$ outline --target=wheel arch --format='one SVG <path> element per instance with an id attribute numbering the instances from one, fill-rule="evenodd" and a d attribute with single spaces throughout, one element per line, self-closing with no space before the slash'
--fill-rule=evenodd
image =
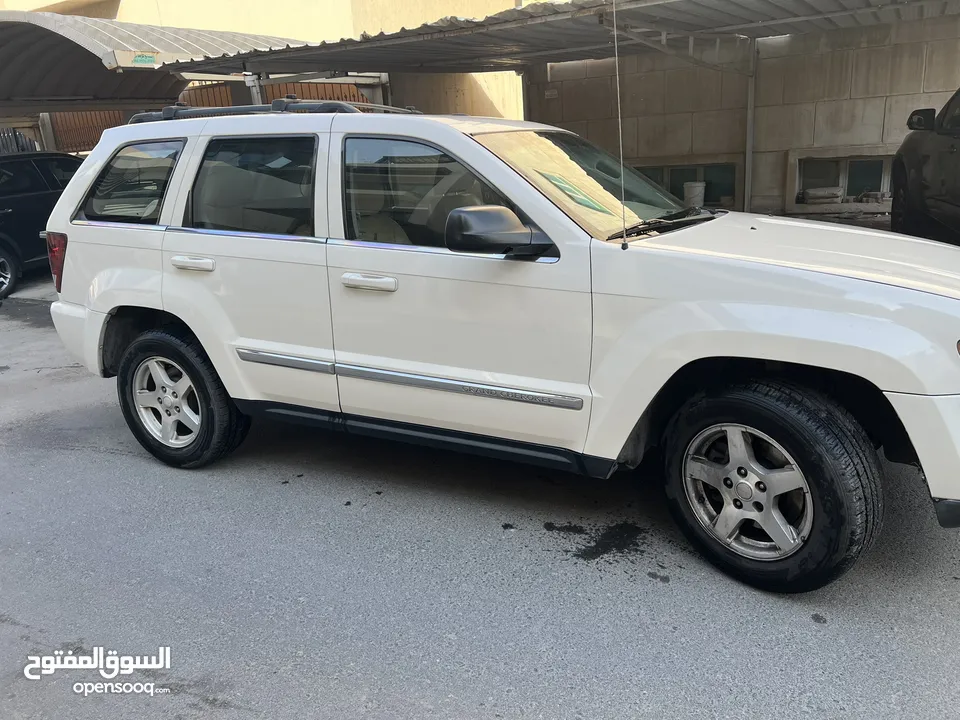
<path id="1" fill-rule="evenodd" d="M 696 392 L 715 390 L 732 383 L 761 378 L 790 381 L 821 392 L 832 398 L 851 413 L 864 429 L 876 447 L 883 447 L 887 458 L 894 462 L 919 464 L 917 454 L 899 417 L 887 398 L 875 384 L 864 378 L 844 371 L 789 362 L 737 357 L 704 357 L 690 362 L 678 369 L 655 395 L 631 431 L 617 459 L 620 464 L 635 468 L 648 451 L 661 445 L 665 428 L 673 414 Z"/>
<path id="2" fill-rule="evenodd" d="M 0 247 L 7 249 L 14 254 L 18 262 L 23 263 L 23 255 L 19 247 L 10 236 L 4 233 L 0 232 Z"/>
<path id="3" fill-rule="evenodd" d="M 147 330 L 158 329 L 172 330 L 187 334 L 191 338 L 197 337 L 191 328 L 180 318 L 163 310 L 139 306 L 117 306 L 109 312 L 101 330 L 100 351 L 100 359 L 101 375 L 107 378 L 116 376 L 123 353 L 136 337 Z"/>

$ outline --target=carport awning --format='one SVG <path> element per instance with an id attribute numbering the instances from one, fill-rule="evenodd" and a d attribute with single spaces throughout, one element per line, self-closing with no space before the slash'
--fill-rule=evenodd
<path id="1" fill-rule="evenodd" d="M 187 82 L 160 65 L 215 55 L 246 53 L 303 45 L 300 41 L 230 32 L 192 30 L 141 25 L 101 19 L 32 12 L 0 11 L 0 113 L 8 115 L 84 107 L 100 109 L 138 109 L 161 106 L 175 101 Z"/>
<path id="2" fill-rule="evenodd" d="M 173 65 L 179 71 L 231 73 L 247 69 L 271 73 L 294 73 L 321 70 L 447 72 L 470 72 L 518 69 L 530 64 L 600 58 L 612 56 L 612 0 L 575 0 L 567 3 L 540 3 L 498 13 L 481 20 L 450 18 L 393 33 L 265 52 L 256 50 Z M 959 0 L 684 0 L 617 0 L 617 25 L 620 29 L 623 52 L 638 52 L 652 44 L 673 53 L 686 53 L 693 41 L 713 41 L 721 37 L 756 38 L 867 26 L 960 13 Z"/>

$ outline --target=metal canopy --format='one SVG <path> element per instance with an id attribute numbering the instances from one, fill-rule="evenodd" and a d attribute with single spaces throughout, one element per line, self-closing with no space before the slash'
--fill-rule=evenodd
<path id="1" fill-rule="evenodd" d="M 294 73 L 321 70 L 442 72 L 473 72 L 518 69 L 530 64 L 600 58 L 612 56 L 612 0 L 575 0 L 565 3 L 544 2 L 502 12 L 480 20 L 447 17 L 436 22 L 392 33 L 264 52 L 257 50 L 172 64 L 175 71 L 234 73 L 247 70 L 271 73 Z M 757 38 L 852 28 L 960 13 L 960 0 L 617 0 L 617 20 L 623 52 L 641 52 L 652 46 L 675 54 L 689 54 L 695 44 L 712 43 L 723 37 Z"/>
<path id="2" fill-rule="evenodd" d="M 101 19 L 32 12 L 0 11 L 0 114 L 21 114 L 86 107 L 100 109 L 142 109 L 174 102 L 188 82 L 160 65 L 204 56 L 260 51 L 303 44 L 298 41 L 228 32 L 189 30 L 133 24 Z"/>

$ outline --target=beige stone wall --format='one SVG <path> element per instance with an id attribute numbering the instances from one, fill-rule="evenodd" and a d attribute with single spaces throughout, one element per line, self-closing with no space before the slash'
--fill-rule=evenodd
<path id="1" fill-rule="evenodd" d="M 413 106 L 422 112 L 436 114 L 463 113 L 479 116 L 523 119 L 522 85 L 519 77 L 514 72 L 498 72 L 492 73 L 460 74 L 390 74 L 392 103 L 398 106 Z"/>
<path id="2" fill-rule="evenodd" d="M 788 171 L 796 173 L 796 159 L 805 156 L 893 155 L 907 131 L 904 123 L 912 108 L 941 107 L 960 85 L 960 18 L 952 17 L 816 34 L 760 40 L 756 84 L 755 145 L 752 204 L 758 210 L 784 210 L 795 183 L 788 182 Z M 635 165 L 701 164 L 739 158 L 742 166 L 746 132 L 747 78 L 736 73 L 694 66 L 668 55 L 652 53 L 621 58 L 621 84 L 625 157 Z M 617 146 L 612 60 L 552 65 L 548 82 L 546 65 L 531 73 L 529 103 L 531 119 L 567 127 L 616 152 Z M 745 44 L 726 43 L 721 49 L 719 62 L 744 64 L 749 60 Z M 714 60 L 713 44 L 696 51 L 701 58 Z"/>

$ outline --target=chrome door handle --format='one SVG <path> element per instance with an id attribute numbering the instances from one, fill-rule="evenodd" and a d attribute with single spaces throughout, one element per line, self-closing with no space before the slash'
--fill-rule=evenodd
<path id="1" fill-rule="evenodd" d="M 395 292 L 398 287 L 398 282 L 396 278 L 387 276 L 373 275 L 358 273 L 348 273 L 343 274 L 341 279 L 343 285 L 349 288 L 372 290 L 387 292 Z"/>
<path id="2" fill-rule="evenodd" d="M 171 257 L 170 261 L 173 266 L 180 269 L 205 272 L 212 272 L 215 268 L 215 263 L 214 259 L 210 258 L 190 256 L 178 256 Z"/>
<path id="3" fill-rule="evenodd" d="M 8 214 L 13 212 L 13 208 L 2 208 L 4 209 L 0 209 L 0 215 L 3 215 Z"/>

